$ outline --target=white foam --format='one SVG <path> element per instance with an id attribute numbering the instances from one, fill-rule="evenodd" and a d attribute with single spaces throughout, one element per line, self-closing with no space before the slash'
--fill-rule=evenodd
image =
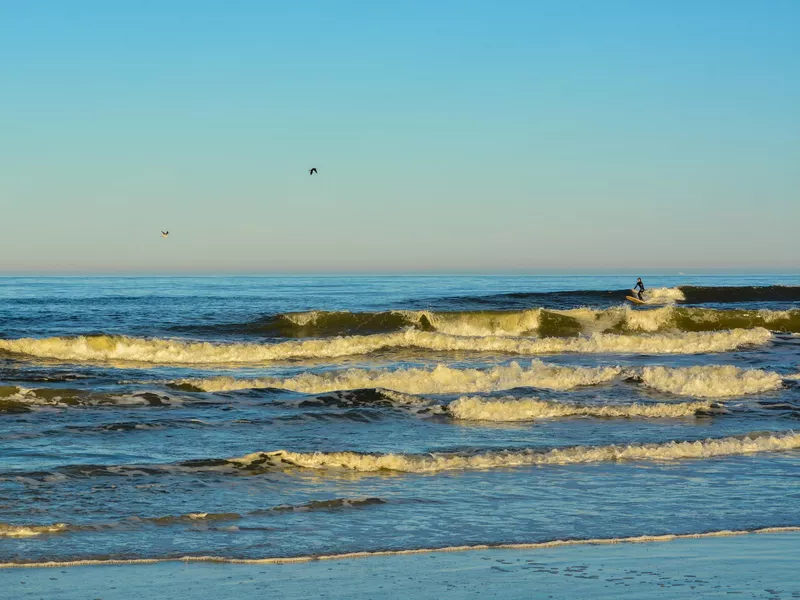
<path id="1" fill-rule="evenodd" d="M 362 355 L 381 350 L 397 348 L 445 351 L 475 351 L 530 355 L 550 353 L 626 353 L 649 354 L 687 354 L 730 351 L 744 346 L 766 344 L 772 335 L 764 328 L 709 332 L 694 332 L 636 335 L 594 334 L 590 337 L 572 338 L 511 338 L 499 336 L 469 337 L 454 336 L 437 332 L 409 330 L 394 333 L 282 342 L 273 344 L 236 343 L 230 344 L 107 336 L 0 340 L 0 349 L 11 353 L 69 361 L 128 361 L 164 364 L 260 363 L 285 359 L 310 358 L 333 358 L 351 355 Z"/>
<path id="2" fill-rule="evenodd" d="M 67 528 L 66 523 L 58 523 L 46 525 L 15 525 L 4 523 L 0 523 L 0 538 L 6 537 L 9 538 L 21 538 L 34 537 L 46 534 L 64 532 Z"/>
<path id="3" fill-rule="evenodd" d="M 545 452 L 531 449 L 491 451 L 478 454 L 434 453 L 424 455 L 402 454 L 364 454 L 352 452 L 331 452 L 300 453 L 283 450 L 249 455 L 231 460 L 245 465 L 268 457 L 299 467 L 319 469 L 345 469 L 364 472 L 394 471 L 416 473 L 428 473 L 449 470 L 502 468 L 523 466 L 556 465 L 635 460 L 661 461 L 749 454 L 759 452 L 785 451 L 800 448 L 800 434 L 791 432 L 768 435 L 753 434 L 743 437 L 732 437 L 692 441 L 674 441 L 658 444 L 635 445 L 583 446 L 553 449 Z"/>
<path id="4" fill-rule="evenodd" d="M 683 368 L 669 368 L 661 366 L 645 367 L 642 371 L 641 378 L 646 385 L 657 390 L 684 396 L 716 398 L 739 396 L 765 392 L 781 388 L 783 378 L 777 373 L 755 369 L 747 370 L 728 365 L 709 365 Z"/>
<path id="5" fill-rule="evenodd" d="M 382 388 L 412 394 L 440 394 L 466 392 L 488 392 L 526 386 L 558 390 L 565 390 L 585 385 L 594 385 L 610 381 L 622 373 L 622 367 L 572 367 L 547 364 L 539 360 L 534 360 L 528 369 L 515 362 L 505 366 L 498 366 L 487 369 L 458 369 L 439 364 L 433 369 L 414 368 L 391 370 L 352 369 L 322 373 L 305 373 L 289 378 L 236 379 L 231 377 L 216 377 L 204 379 L 185 379 L 175 383 L 188 384 L 207 392 L 229 391 L 252 388 L 273 387 L 305 393 L 323 393 L 333 391 L 368 388 Z"/>
<path id="6" fill-rule="evenodd" d="M 581 405 L 546 401 L 536 398 L 521 398 L 507 397 L 498 399 L 466 396 L 458 399 L 448 405 L 448 412 L 457 419 L 466 420 L 505 422 L 528 421 L 536 419 L 581 416 L 604 418 L 675 418 L 695 415 L 697 411 L 713 409 L 711 402 L 692 402 L 647 404 L 635 403 L 623 405 Z"/>

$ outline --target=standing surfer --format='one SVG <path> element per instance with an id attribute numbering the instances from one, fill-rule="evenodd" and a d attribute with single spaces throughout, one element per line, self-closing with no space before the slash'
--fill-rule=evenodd
<path id="1" fill-rule="evenodd" d="M 644 301 L 643 294 L 645 290 L 643 283 L 641 278 L 637 278 L 637 282 L 633 290 L 634 292 L 638 288 L 639 290 L 637 294 L 640 301 Z"/>

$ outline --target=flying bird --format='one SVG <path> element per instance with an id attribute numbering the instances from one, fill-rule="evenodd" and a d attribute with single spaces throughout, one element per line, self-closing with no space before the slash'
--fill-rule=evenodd
<path id="1" fill-rule="evenodd" d="M 162 238 L 167 238 L 169 234 L 169 231 L 163 231 L 162 229 L 161 234 Z"/>
<path id="2" fill-rule="evenodd" d="M 317 174 L 317 169 L 315 168 L 311 168 L 309 171 L 309 175 Z"/>

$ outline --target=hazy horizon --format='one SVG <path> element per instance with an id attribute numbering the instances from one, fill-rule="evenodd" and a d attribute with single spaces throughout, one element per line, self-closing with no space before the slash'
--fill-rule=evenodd
<path id="1" fill-rule="evenodd" d="M 590 2 L 385 4 L 309 2 L 293 5 L 176 2 L 165 5 L 80 1 L 5 5 L 0 8 L 0 68 L 4 83 L 0 130 L 0 188 L 5 228 L 0 240 L 0 274 L 354 274 L 660 271 L 790 272 L 800 268 L 800 168 L 800 4 L 795 2 L 603 3 Z"/>
<path id="2" fill-rule="evenodd" d="M 581 269 L 575 268 L 523 270 L 445 271 L 307 271 L 142 271 L 52 271 L 0 272 L 0 279 L 43 278 L 184 278 L 188 279 L 219 278 L 368 278 L 426 278 L 470 278 L 495 277 L 499 278 L 572 277 L 640 277 L 648 278 L 661 277 L 675 279 L 682 278 L 741 276 L 792 277 L 800 274 L 800 269 L 690 269 L 680 272 L 668 269 L 627 268 L 609 269 Z"/>

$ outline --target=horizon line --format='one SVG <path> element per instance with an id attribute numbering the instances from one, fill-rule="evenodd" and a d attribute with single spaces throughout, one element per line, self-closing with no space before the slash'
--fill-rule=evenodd
<path id="1" fill-rule="evenodd" d="M 302 270 L 270 271 L 135 271 L 0 271 L 0 278 L 36 278 L 45 277 L 62 278 L 95 277 L 99 278 L 150 277 L 210 278 L 225 277 L 421 277 L 501 277 L 554 276 L 558 275 L 581 276 L 603 275 L 610 276 L 628 276 L 632 273 L 637 273 L 643 276 L 669 276 L 674 277 L 713 276 L 734 274 L 749 275 L 800 275 L 800 267 L 788 268 L 720 268 L 708 267 L 679 271 L 675 268 L 644 268 L 624 267 L 603 269 L 597 268 L 555 268 L 532 270 L 430 270 L 426 271 L 400 270 L 385 271 L 353 270 L 329 271 L 306 271 Z"/>

